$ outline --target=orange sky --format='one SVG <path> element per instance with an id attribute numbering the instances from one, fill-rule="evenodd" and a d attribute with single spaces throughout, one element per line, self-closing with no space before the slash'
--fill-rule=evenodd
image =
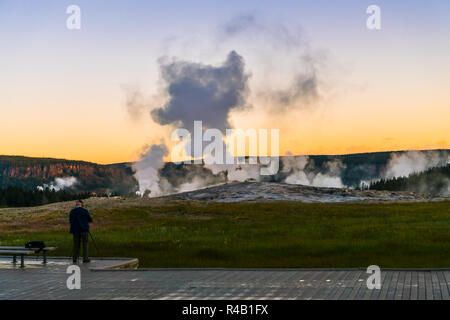
<path id="1" fill-rule="evenodd" d="M 411 149 L 450 148 L 450 89 L 448 76 L 442 83 L 422 83 L 420 78 L 411 78 L 395 88 L 393 83 L 373 82 L 365 87 L 352 90 L 337 90 L 337 94 L 324 99 L 311 109 L 290 111 L 285 113 L 267 112 L 264 102 L 255 95 L 252 99 L 253 109 L 247 112 L 233 114 L 230 121 L 236 128 L 280 128 L 280 153 L 291 152 L 295 154 L 335 154 Z M 156 125 L 146 112 L 138 122 L 130 120 L 124 106 L 124 95 L 115 82 L 102 88 L 82 79 L 76 83 L 78 90 L 77 94 L 61 79 L 53 79 L 55 86 L 36 86 L 31 82 L 18 84 L 0 98 L 2 104 L 10 107 L 0 109 L 0 115 L 2 119 L 0 149 L 1 154 L 65 158 L 104 163 L 110 163 L 136 160 L 143 145 L 157 143 L 170 136 L 171 128 Z M 23 86 L 28 95 L 20 95 Z"/>
<path id="2" fill-rule="evenodd" d="M 420 3 L 408 4 L 410 10 L 389 1 L 382 5 L 387 17 L 381 31 L 368 31 L 365 26 L 365 8 L 350 0 L 347 10 L 336 9 L 331 2 L 327 5 L 317 5 L 312 2 L 287 4 L 285 10 L 261 10 L 273 25 L 282 22 L 306 30 L 307 45 L 311 52 L 325 52 L 327 67 L 321 74 L 321 98 L 309 108 L 291 108 L 285 112 L 277 112 L 278 105 L 270 105 L 260 93 L 268 88 L 288 86 L 299 66 L 297 48 L 283 48 L 270 42 L 276 40 L 254 35 L 231 41 L 217 40 L 217 26 L 239 12 L 251 12 L 252 4 L 240 2 L 218 11 L 215 6 L 207 6 L 208 18 L 200 19 L 196 10 L 186 9 L 169 23 L 166 16 L 149 17 L 154 12 L 173 12 L 164 2 L 153 4 L 161 9 L 144 15 L 140 2 L 119 22 L 105 14 L 101 9 L 87 3 L 82 9 L 90 19 L 78 32 L 67 31 L 59 4 L 51 1 L 37 8 L 35 4 L 19 6 L 13 2 L 5 3 L 0 14 L 0 89 L 0 154 L 63 158 L 90 161 L 104 164 L 137 160 L 143 145 L 167 141 L 172 129 L 155 124 L 149 115 L 151 108 L 161 107 L 153 99 L 161 92 L 158 59 L 162 56 L 174 56 L 179 59 L 213 65 L 223 62 L 227 52 L 234 49 L 245 59 L 246 71 L 251 74 L 249 103 L 253 108 L 247 112 L 231 114 L 230 121 L 237 128 L 280 128 L 280 155 L 289 151 L 295 154 L 337 154 L 412 149 L 450 148 L 450 43 L 448 39 L 449 21 L 448 12 L 437 6 L 448 6 L 448 2 L 440 1 L 424 9 Z M 124 85 L 140 87 L 148 102 L 140 121 L 133 121 L 126 112 Z M 124 13 L 123 4 L 111 4 L 109 15 Z M 422 15 L 423 21 L 417 25 L 414 13 Z M 267 25 L 261 34 L 271 33 Z M 38 20 L 40 14 L 47 18 Z"/>

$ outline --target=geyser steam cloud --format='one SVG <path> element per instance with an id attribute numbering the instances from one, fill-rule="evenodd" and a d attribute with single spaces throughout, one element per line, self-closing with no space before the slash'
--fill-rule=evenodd
<path id="1" fill-rule="evenodd" d="M 38 186 L 37 189 L 42 191 L 48 188 L 50 190 L 59 191 L 66 188 L 70 188 L 77 184 L 78 180 L 74 177 L 58 177 L 54 179 L 54 181 L 49 184 L 43 184 L 42 186 Z"/>
<path id="2" fill-rule="evenodd" d="M 329 77 L 324 76 L 326 55 L 316 52 L 311 49 L 302 32 L 287 28 L 281 24 L 272 24 L 263 22 L 254 15 L 250 14 L 237 17 L 222 25 L 220 42 L 230 46 L 231 41 L 259 41 L 270 46 L 256 46 L 260 48 L 275 48 L 285 54 L 286 59 L 263 64 L 262 68 L 268 67 L 274 75 L 288 74 L 292 76 L 289 82 L 271 82 L 263 78 L 255 100 L 249 100 L 249 82 L 250 74 L 245 67 L 244 58 L 235 51 L 230 51 L 221 65 L 215 65 L 165 58 L 160 59 L 160 79 L 163 86 L 162 96 L 167 97 L 166 102 L 151 111 L 151 117 L 156 123 L 174 128 L 185 128 L 192 132 L 194 121 L 202 121 L 205 128 L 216 128 L 223 131 L 227 128 L 234 128 L 230 122 L 230 113 L 250 107 L 248 101 L 252 101 L 256 109 L 262 98 L 268 108 L 262 110 L 278 113 L 318 105 L 325 92 L 324 78 L 329 82 Z M 141 195 L 148 189 L 151 196 L 196 189 L 226 181 L 243 181 L 250 179 L 261 181 L 269 181 L 259 176 L 259 164 L 227 165 L 192 165 L 184 168 L 186 175 L 167 178 L 168 170 L 161 170 L 164 165 L 163 159 L 168 153 L 168 148 L 163 144 L 149 147 L 142 153 L 140 161 L 134 165 Z M 405 175 L 439 165 L 442 161 L 419 152 L 394 154 L 380 172 L 380 166 L 359 165 L 358 170 L 345 164 L 342 160 L 331 160 L 316 167 L 310 157 L 286 157 L 281 159 L 283 172 L 271 178 L 273 181 L 324 187 L 345 187 L 344 174 L 351 170 L 364 173 L 366 181 Z M 132 118 L 138 118 L 149 105 L 138 91 L 129 90 L 127 109 Z M 263 58 L 267 51 L 259 56 Z M 163 171 L 163 178 L 159 175 Z"/>
<path id="3" fill-rule="evenodd" d="M 341 179 L 341 175 L 346 166 L 342 162 L 340 159 L 326 162 L 323 166 L 325 170 L 324 172 L 316 172 L 310 169 L 314 168 L 314 161 L 307 156 L 293 156 L 289 154 L 282 159 L 283 167 L 282 171 L 288 174 L 284 181 L 289 184 L 298 184 L 317 187 L 331 187 L 340 188 L 344 187 Z M 308 165 L 310 170 L 305 170 Z"/>
<path id="4" fill-rule="evenodd" d="M 434 167 L 438 167 L 445 166 L 449 161 L 449 156 L 447 153 L 443 153 L 431 151 L 426 152 L 416 151 L 409 151 L 407 152 L 398 154 L 394 153 L 391 157 L 386 167 L 384 178 L 406 177 L 413 173 L 418 173 Z"/>
<path id="5" fill-rule="evenodd" d="M 249 76 L 245 71 L 244 59 L 234 51 L 231 51 L 222 65 L 216 66 L 184 61 L 161 59 L 161 77 L 166 86 L 167 93 L 169 97 L 168 102 L 163 106 L 152 111 L 151 116 L 158 123 L 162 125 L 170 125 L 175 128 L 183 127 L 192 132 L 194 121 L 201 120 L 206 128 L 216 128 L 222 131 L 230 127 L 229 120 L 230 111 L 245 108 L 248 89 L 247 83 Z M 134 167 L 135 171 L 135 176 L 138 180 L 140 193 L 144 194 L 145 190 L 150 190 L 150 196 L 158 196 L 167 192 L 187 190 L 204 186 L 205 182 L 201 176 L 194 177 L 192 181 L 185 181 L 181 187 L 168 186 L 168 181 L 160 179 L 159 170 L 163 165 L 163 157 L 168 154 L 168 148 L 164 145 L 154 145 L 148 147 Z M 131 106 L 132 111 L 136 109 Z"/>
<path id="6" fill-rule="evenodd" d="M 192 132 L 193 121 L 199 120 L 203 121 L 203 125 L 208 128 L 216 128 L 220 130 L 224 130 L 231 127 L 228 121 L 229 115 L 232 110 L 245 107 L 245 100 L 248 88 L 247 83 L 249 75 L 245 73 L 245 66 L 243 58 L 234 51 L 230 51 L 223 65 L 219 66 L 214 66 L 182 61 L 162 62 L 161 67 L 161 77 L 167 85 L 167 91 L 170 97 L 168 102 L 165 106 L 155 109 L 151 112 L 152 117 L 158 124 L 185 128 Z"/>
<path id="7" fill-rule="evenodd" d="M 138 181 L 139 185 L 139 194 L 144 195 L 147 190 L 150 192 L 149 196 L 159 196 L 163 194 L 160 185 L 159 169 L 163 167 L 164 163 L 163 158 L 168 155 L 168 151 L 167 147 L 163 143 L 158 145 L 146 146 L 141 156 L 139 161 L 134 164 L 135 176 Z"/>
<path id="8" fill-rule="evenodd" d="M 224 130 L 233 127 L 229 120 L 232 112 L 251 107 L 249 101 L 249 81 L 250 73 L 245 70 L 244 58 L 234 50 L 229 52 L 224 62 L 220 65 L 215 65 L 170 59 L 166 57 L 159 59 L 160 67 L 160 79 L 164 89 L 161 96 L 168 97 L 166 102 L 151 111 L 151 117 L 156 123 L 174 128 L 185 128 L 192 133 L 194 121 L 202 121 L 204 127 Z M 260 41 L 286 53 L 286 61 L 280 61 L 275 64 L 276 70 L 271 70 L 272 73 L 280 75 L 288 73 L 292 75 L 291 85 L 281 85 L 264 80 L 257 94 L 264 100 L 270 100 L 269 104 L 277 107 L 268 111 L 283 112 L 291 108 L 302 107 L 315 103 L 320 97 L 319 67 L 323 61 L 323 56 L 314 54 L 299 29 L 293 30 L 281 24 L 264 21 L 252 14 L 235 17 L 220 27 L 221 35 L 218 40 L 222 44 L 235 39 L 256 42 Z M 202 175 L 183 182 L 184 186 L 167 186 L 167 181 L 158 177 L 158 170 L 150 170 L 148 165 L 140 164 L 135 167 L 141 193 L 153 185 L 152 197 L 161 193 L 185 190 L 208 184 Z M 207 176 L 223 173 L 227 181 L 243 181 L 247 179 L 261 180 L 259 166 L 254 164 L 243 164 L 239 165 L 210 165 L 206 167 L 211 172 Z M 127 102 L 127 109 L 131 117 L 135 118 L 149 105 L 144 102 L 140 93 L 135 91 L 129 91 Z M 331 180 L 318 175 L 315 184 L 322 184 L 321 180 L 332 181 L 334 186 L 339 184 L 334 175 Z M 260 58 L 272 51 L 260 53 Z M 267 63 L 262 61 L 263 65 L 270 66 L 273 62 Z M 186 154 L 195 154 L 191 148 Z M 141 162 L 148 156 L 144 152 Z M 228 42 L 227 46 L 239 45 Z M 140 172 L 146 169 L 150 172 Z M 153 169 L 159 167 L 154 165 Z"/>

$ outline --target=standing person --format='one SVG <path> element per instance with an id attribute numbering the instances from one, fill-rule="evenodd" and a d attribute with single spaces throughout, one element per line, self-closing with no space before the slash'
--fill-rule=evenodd
<path id="1" fill-rule="evenodd" d="M 73 234 L 73 263 L 77 263 L 78 258 L 80 253 L 80 244 L 83 243 L 83 263 L 87 263 L 91 261 L 88 256 L 88 248 L 89 224 L 93 221 L 88 211 L 83 206 L 83 200 L 76 200 L 76 207 L 70 211 L 70 233 Z"/>

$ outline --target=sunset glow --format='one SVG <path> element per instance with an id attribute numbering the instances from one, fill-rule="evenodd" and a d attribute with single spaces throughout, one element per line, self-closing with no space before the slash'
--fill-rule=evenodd
<path id="1" fill-rule="evenodd" d="M 171 126 L 157 124 L 150 114 L 151 110 L 162 107 L 168 99 L 160 73 L 161 57 L 216 66 L 221 65 L 230 51 L 234 50 L 242 57 L 249 77 L 248 108 L 232 111 L 228 123 L 239 128 L 276 128 L 280 130 L 280 154 L 338 154 L 394 150 L 450 148 L 450 42 L 448 38 L 450 27 L 450 3 L 446 1 L 376 1 L 382 9 L 383 25 L 381 30 L 373 31 L 366 28 L 366 3 L 354 0 L 339 1 L 339 5 L 333 1 L 286 1 L 281 11 L 278 1 L 230 1 L 218 3 L 209 1 L 155 1 L 76 1 L 82 11 L 82 28 L 74 31 L 66 28 L 66 8 L 70 3 L 66 1 L 47 1 L 31 2 L 6 0 L 0 2 L 0 118 L 0 154 L 73 159 L 102 163 L 136 161 L 143 146 L 164 141 L 170 144 Z M 272 90 L 286 91 L 301 72 L 318 74 L 318 97 L 304 103 L 281 106 L 266 94 Z M 142 93 L 142 107 L 134 118 L 127 109 L 127 93 L 130 87 Z M 300 43 L 283 44 L 277 34 L 280 30 L 291 35 L 299 35 Z M 306 55 L 315 59 L 314 70 L 304 69 L 300 58 Z M 243 28 L 241 34 L 228 28 L 230 21 Z"/>

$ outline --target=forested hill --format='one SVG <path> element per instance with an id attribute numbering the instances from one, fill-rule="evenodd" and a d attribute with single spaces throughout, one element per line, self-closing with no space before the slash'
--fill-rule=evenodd
<path id="1" fill-rule="evenodd" d="M 76 179 L 76 183 L 68 187 L 64 186 L 65 191 L 82 192 L 88 191 L 101 194 L 110 193 L 125 195 L 133 193 L 138 190 L 138 184 L 133 174 L 131 163 L 125 163 L 105 165 L 81 161 L 46 158 L 32 158 L 20 156 L 0 156 L 0 189 L 10 186 L 20 187 L 25 190 L 55 185 L 55 179 L 66 178 Z M 306 175 L 322 173 L 327 174 L 330 170 L 329 162 L 336 162 L 341 163 L 338 174 L 345 186 L 359 188 L 361 182 L 377 180 L 385 176 L 386 167 L 393 155 L 400 156 L 406 151 L 396 151 L 339 155 L 309 155 L 307 164 L 303 169 Z M 161 177 L 176 189 L 186 183 L 192 183 L 198 177 L 213 184 L 228 182 L 226 174 L 216 175 L 210 170 L 201 164 L 197 165 L 184 164 L 178 165 L 168 162 L 159 171 Z M 281 157 L 280 170 L 274 176 L 261 176 L 262 181 L 283 182 L 292 172 L 284 170 L 285 162 L 285 157 Z M 431 150 L 422 152 L 422 154 L 439 155 L 444 158 L 450 155 L 450 150 Z"/>
<path id="2" fill-rule="evenodd" d="M 408 177 L 401 177 L 389 179 L 384 179 L 371 183 L 369 188 L 375 190 L 405 191 L 409 191 L 419 193 L 427 193 L 435 195 L 450 195 L 450 164 L 444 167 L 440 167 L 432 168 L 423 172 L 410 174 Z"/>
<path id="3" fill-rule="evenodd" d="M 74 191 L 90 191 L 102 193 L 116 193 L 123 194 L 137 189 L 137 184 L 130 166 L 126 164 L 119 164 L 103 165 L 87 162 L 61 159 L 45 158 L 35 158 L 19 156 L 0 156 L 0 188 L 4 188 L 10 186 L 16 186 L 25 189 L 34 189 L 45 184 L 51 186 L 54 182 L 55 178 L 75 177 L 77 182 L 69 188 Z"/>

